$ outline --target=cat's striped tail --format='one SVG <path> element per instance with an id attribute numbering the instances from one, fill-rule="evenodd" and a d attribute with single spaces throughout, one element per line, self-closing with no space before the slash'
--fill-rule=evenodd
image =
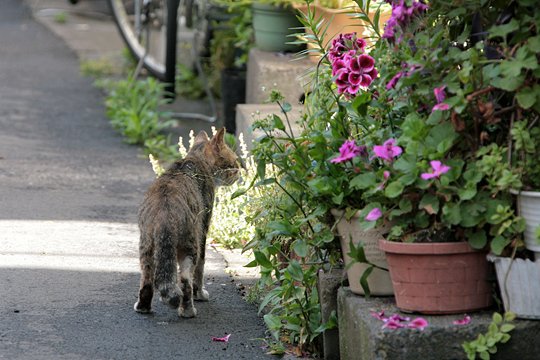
<path id="1" fill-rule="evenodd" d="M 177 276 L 177 264 L 175 247 L 173 243 L 171 235 L 167 230 L 157 236 L 155 243 L 155 249 L 154 253 L 155 265 L 154 284 L 161 297 L 161 301 L 173 308 L 178 308 L 182 299 L 182 290 L 178 287 Z"/>

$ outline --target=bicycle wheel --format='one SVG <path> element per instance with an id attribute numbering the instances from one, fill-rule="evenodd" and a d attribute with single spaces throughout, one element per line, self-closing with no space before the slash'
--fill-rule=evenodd
<path id="1" fill-rule="evenodd" d="M 115 21 L 122 37 L 131 52 L 137 61 L 142 61 L 142 65 L 154 76 L 160 80 L 167 83 L 166 90 L 174 95 L 176 55 L 177 25 L 177 16 L 179 0 L 108 0 Z"/>

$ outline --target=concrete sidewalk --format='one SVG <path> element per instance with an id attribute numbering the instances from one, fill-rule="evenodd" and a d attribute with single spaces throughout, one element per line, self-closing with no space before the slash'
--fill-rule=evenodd
<path id="1" fill-rule="evenodd" d="M 0 303 L 0 359 L 168 359 L 172 357 L 188 359 L 260 359 L 268 357 L 260 347 L 265 328 L 256 308 L 242 300 L 229 276 L 224 272 L 225 264 L 220 253 L 209 250 L 206 283 L 211 296 L 210 302 L 198 304 L 199 316 L 192 320 L 179 319 L 175 313 L 155 300 L 153 316 L 142 316 L 131 310 L 136 298 L 139 279 L 138 270 L 136 212 L 142 195 L 154 176 L 148 163 L 138 148 L 127 145 L 111 128 L 104 114 L 103 94 L 92 86 L 92 79 L 81 77 L 76 53 L 45 27 L 34 20 L 31 9 L 20 0 L 4 0 L 0 17 L 0 244 L 0 288 L 4 289 Z M 232 333 L 229 343 L 212 342 L 211 337 Z M 42 6 L 47 1 L 33 1 Z M 93 56 L 89 50 L 85 56 Z"/>

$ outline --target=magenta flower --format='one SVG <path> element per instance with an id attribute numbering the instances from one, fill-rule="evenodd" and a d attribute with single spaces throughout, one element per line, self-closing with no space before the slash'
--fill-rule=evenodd
<path id="1" fill-rule="evenodd" d="M 344 94 L 349 97 L 357 94 L 360 89 L 369 87 L 378 74 L 375 65 L 375 60 L 370 56 L 364 53 L 366 44 L 365 40 L 357 38 L 355 33 L 351 33 L 340 35 L 332 41 L 332 45 L 329 51 L 329 57 L 332 67 L 332 73 L 339 94 Z"/>
<path id="2" fill-rule="evenodd" d="M 419 317 L 411 321 L 407 324 L 407 327 L 411 328 L 415 328 L 420 330 L 424 330 L 428 325 L 428 323 L 426 319 Z"/>
<path id="3" fill-rule="evenodd" d="M 471 317 L 467 315 L 462 319 L 461 319 L 453 321 L 453 324 L 456 325 L 468 325 L 471 321 Z"/>
<path id="4" fill-rule="evenodd" d="M 449 109 L 449 105 L 443 102 L 444 101 L 446 97 L 445 90 L 446 86 L 444 85 L 442 86 L 433 90 L 437 103 L 432 109 L 432 112 L 435 111 L 439 110 L 444 111 Z"/>
<path id="5" fill-rule="evenodd" d="M 405 75 L 407 74 L 404 72 L 399 72 L 386 84 L 386 88 L 387 90 L 394 89 L 399 79 Z"/>
<path id="6" fill-rule="evenodd" d="M 331 163 L 338 163 L 350 160 L 355 157 L 365 152 L 365 147 L 359 146 L 355 144 L 354 140 L 346 140 L 342 145 L 339 150 L 340 154 L 338 157 L 331 160 Z"/>
<path id="7" fill-rule="evenodd" d="M 434 90 L 433 90 L 437 103 L 442 103 L 445 99 L 446 98 L 445 94 L 445 90 L 446 86 L 444 85 L 438 88 L 434 88 Z"/>
<path id="8" fill-rule="evenodd" d="M 389 139 L 382 144 L 384 145 L 378 145 L 374 146 L 373 150 L 375 154 L 375 156 L 380 158 L 384 160 L 391 161 L 402 153 L 402 148 L 398 146 L 395 146 L 395 139 Z"/>
<path id="9" fill-rule="evenodd" d="M 434 178 L 438 178 L 443 174 L 447 173 L 451 168 L 452 167 L 442 164 L 442 162 L 435 160 L 430 162 L 431 168 L 432 166 L 431 172 L 421 174 L 421 178 L 424 180 L 428 180 Z"/>
<path id="10" fill-rule="evenodd" d="M 432 112 L 437 110 L 444 111 L 449 109 L 449 105 L 445 103 L 439 103 L 441 104 L 437 104 L 432 108 Z"/>
<path id="11" fill-rule="evenodd" d="M 382 211 L 378 208 L 373 208 L 367 215 L 365 218 L 366 221 L 375 221 L 379 219 L 382 215 Z"/>
<path id="12" fill-rule="evenodd" d="M 389 171 L 385 170 L 383 173 L 383 178 L 384 178 L 383 182 L 379 184 L 378 189 L 380 190 L 384 189 L 385 186 L 391 174 Z"/>
<path id="13" fill-rule="evenodd" d="M 390 18 L 387 22 L 382 37 L 386 39 L 393 39 L 395 35 L 396 28 L 399 27 L 403 29 L 408 25 L 414 16 L 420 14 L 428 9 L 428 5 L 427 5 L 419 1 L 412 0 L 411 6 L 408 6 L 405 0 L 400 0 L 392 3 L 392 13 Z"/>

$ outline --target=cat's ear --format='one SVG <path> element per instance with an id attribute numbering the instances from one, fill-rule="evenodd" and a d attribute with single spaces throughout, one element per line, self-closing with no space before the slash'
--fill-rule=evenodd
<path id="1" fill-rule="evenodd" d="M 224 140 L 225 128 L 221 128 L 213 137 L 211 141 L 212 146 L 218 151 L 222 149 L 225 144 Z"/>
<path id="2" fill-rule="evenodd" d="M 198 133 L 199 134 L 195 137 L 194 141 L 194 145 L 196 144 L 205 143 L 209 141 L 209 139 L 207 133 L 203 130 Z"/>

